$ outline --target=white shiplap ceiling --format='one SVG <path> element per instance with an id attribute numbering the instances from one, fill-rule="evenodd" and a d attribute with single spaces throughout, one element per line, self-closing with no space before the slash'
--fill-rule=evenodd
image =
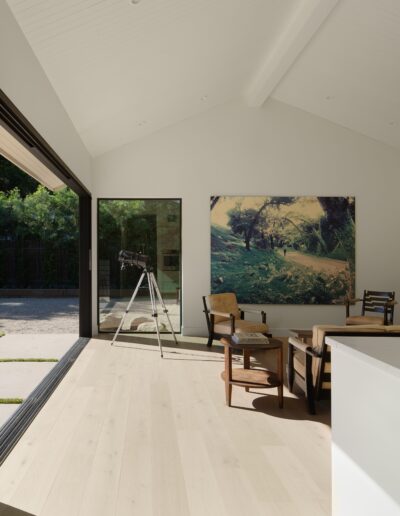
<path id="1" fill-rule="evenodd" d="M 400 147 L 400 0 L 140 0 L 136 6 L 129 0 L 6 0 L 91 155 L 98 155 L 234 98 L 241 97 L 251 106 L 261 106 L 271 94 L 277 99 L 394 146 Z"/>
<path id="2" fill-rule="evenodd" d="M 142 0 L 135 6 L 128 0 L 7 0 L 13 13 L 88 149 L 93 155 L 97 155 L 137 138 L 241 95 L 247 82 L 268 48 L 272 45 L 298 0 Z"/>

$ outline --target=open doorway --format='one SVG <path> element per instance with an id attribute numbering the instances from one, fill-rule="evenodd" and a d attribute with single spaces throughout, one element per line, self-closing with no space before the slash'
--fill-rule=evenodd
<path id="1" fill-rule="evenodd" d="M 78 336 L 79 325 L 79 198 L 68 186 L 51 191 L 24 172 L 0 154 L 0 331 L 8 333 L 41 333 L 67 333 Z"/>
<path id="2" fill-rule="evenodd" d="M 0 338 L 0 426 L 4 424 L 1 434 L 0 461 L 4 460 L 2 449 L 10 450 L 10 445 L 29 424 L 78 355 L 85 343 L 80 337 L 91 337 L 91 275 L 90 252 L 91 226 L 91 195 L 0 89 L 0 331 L 6 334 Z"/>

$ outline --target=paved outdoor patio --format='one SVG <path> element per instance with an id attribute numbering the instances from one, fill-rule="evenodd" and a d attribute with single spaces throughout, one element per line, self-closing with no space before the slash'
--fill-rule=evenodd
<path id="1" fill-rule="evenodd" d="M 78 298 L 0 298 L 0 331 L 7 333 L 53 334 L 74 333 L 78 334 L 79 322 L 79 302 Z"/>
<path id="2" fill-rule="evenodd" d="M 9 334 L 0 338 L 0 359 L 60 359 L 77 340 L 78 334 L 39 334 L 35 335 L 29 334 Z M 0 398 L 26 398 L 58 362 L 0 362 Z M 0 404 L 0 428 L 18 408 L 20 404 Z"/>

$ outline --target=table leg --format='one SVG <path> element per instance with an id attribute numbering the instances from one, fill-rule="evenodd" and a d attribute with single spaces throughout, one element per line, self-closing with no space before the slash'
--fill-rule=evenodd
<path id="1" fill-rule="evenodd" d="M 232 378 L 232 351 L 229 346 L 225 346 L 224 359 L 225 357 L 225 385 L 226 405 L 231 407 L 232 385 L 230 382 Z"/>
<path id="2" fill-rule="evenodd" d="M 278 349 L 277 360 L 277 364 L 278 372 L 277 370 L 278 377 L 280 384 L 278 387 L 278 394 L 279 408 L 283 408 L 283 346 L 282 346 Z"/>
<path id="3" fill-rule="evenodd" d="M 250 369 L 250 354 L 249 350 L 243 349 L 243 368 L 246 369 Z M 248 392 L 249 392 L 250 388 L 249 387 L 245 387 L 245 391 Z"/>

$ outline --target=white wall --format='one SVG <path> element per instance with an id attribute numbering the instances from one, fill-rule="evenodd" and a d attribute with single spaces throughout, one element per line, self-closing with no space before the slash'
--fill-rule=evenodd
<path id="1" fill-rule="evenodd" d="M 91 189 L 91 158 L 79 137 L 73 125 L 25 38 L 20 28 L 12 14 L 5 0 L 0 0 L 0 87 L 4 92 L 54 150 L 64 161 L 87 188 Z"/>
<path id="2" fill-rule="evenodd" d="M 99 157 L 94 160 L 93 197 L 183 197 L 183 333 L 188 334 L 205 334 L 205 325 L 200 296 L 208 293 L 210 285 L 210 230 L 209 195 L 356 195 L 357 236 L 356 265 L 358 294 L 363 288 L 383 290 L 395 289 L 400 297 L 400 278 L 398 261 L 400 242 L 398 227 L 400 222 L 400 153 L 394 149 L 287 105 L 271 100 L 261 109 L 250 109 L 240 102 L 226 104 Z M 308 327 L 316 323 L 343 323 L 345 308 L 336 306 L 266 306 L 270 325 L 277 332 L 293 327 Z M 94 304 L 97 295 L 94 280 Z"/>

